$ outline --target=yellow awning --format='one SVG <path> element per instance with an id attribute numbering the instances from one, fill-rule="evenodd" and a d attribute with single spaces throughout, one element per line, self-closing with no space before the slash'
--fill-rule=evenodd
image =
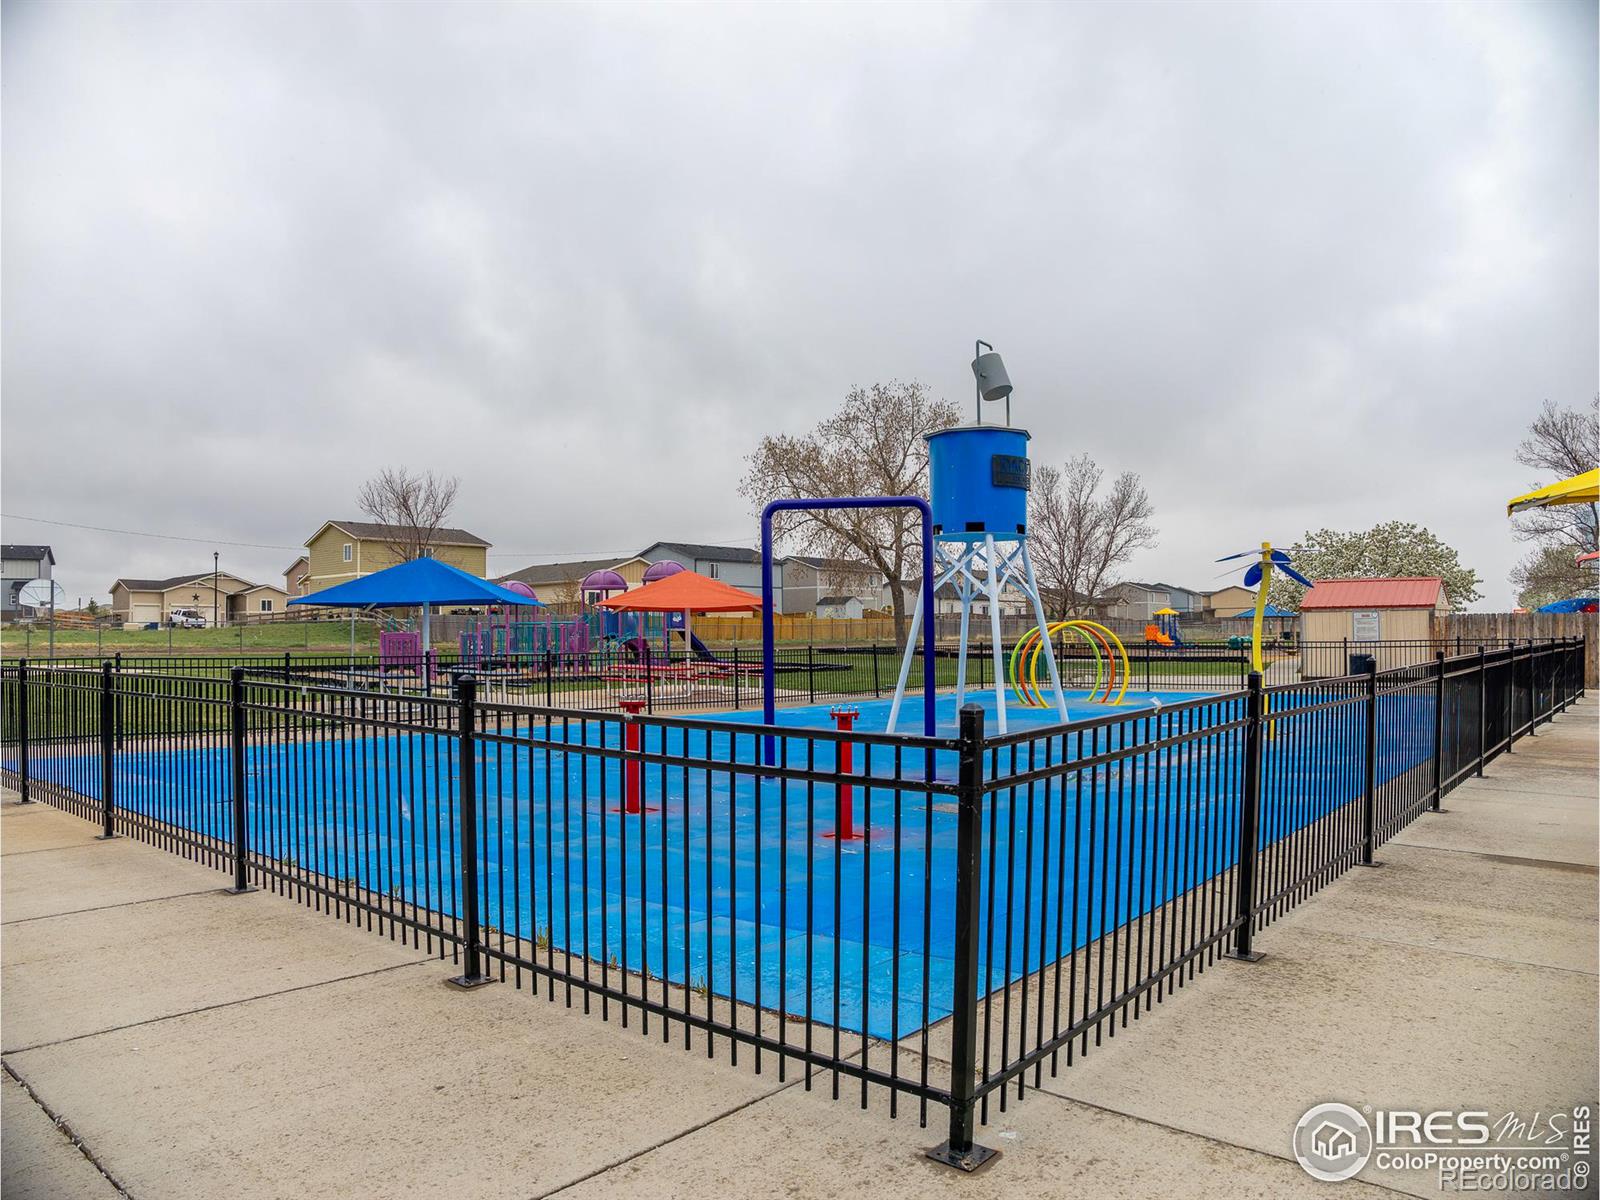
<path id="1" fill-rule="evenodd" d="M 1508 501 L 1507 508 L 1508 515 L 1529 509 L 1557 505 L 1600 502 L 1600 468 L 1536 490 Z"/>
<path id="2" fill-rule="evenodd" d="M 1153 615 L 1179 615 L 1177 611 L 1169 607 L 1154 611 Z"/>

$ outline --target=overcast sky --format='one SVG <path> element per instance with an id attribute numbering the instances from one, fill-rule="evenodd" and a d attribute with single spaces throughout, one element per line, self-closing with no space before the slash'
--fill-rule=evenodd
<path id="1" fill-rule="evenodd" d="M 1512 449 L 1542 399 L 1580 405 L 1598 384 L 1596 4 L 748 5 L 8 4 L 3 15 L 3 538 L 53 544 L 70 599 L 106 594 L 114 577 L 208 570 L 216 540 L 223 563 L 256 582 L 278 577 L 323 518 L 355 515 L 359 481 L 388 463 L 461 476 L 457 522 L 494 542 L 490 568 L 634 550 L 657 539 L 752 543 L 757 524 L 736 492 L 742 458 L 764 433 L 808 429 L 855 384 L 914 378 L 966 406 L 974 337 L 1004 353 L 1036 462 L 1088 452 L 1110 471 L 1140 471 L 1156 507 L 1161 542 L 1128 575 L 1214 587 L 1212 559 L 1260 541 L 1399 518 L 1429 525 L 1486 578 L 1484 607 L 1510 607 L 1507 572 L 1523 549 L 1510 538 L 1502 502 L 1535 482 Z M 38 524 L 21 517 L 200 538 L 188 543 Z"/>

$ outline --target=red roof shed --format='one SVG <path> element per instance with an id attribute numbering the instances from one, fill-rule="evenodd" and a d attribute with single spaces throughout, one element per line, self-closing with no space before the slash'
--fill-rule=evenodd
<path id="1" fill-rule="evenodd" d="M 1363 609 L 1436 608 L 1443 598 L 1443 581 L 1440 576 L 1424 577 L 1366 578 L 1343 578 L 1316 580 L 1315 585 L 1303 598 L 1300 606 L 1302 611 L 1336 609 Z"/>

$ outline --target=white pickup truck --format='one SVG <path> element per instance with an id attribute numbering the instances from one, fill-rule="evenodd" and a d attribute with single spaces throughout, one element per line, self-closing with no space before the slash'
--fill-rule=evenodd
<path id="1" fill-rule="evenodd" d="M 176 628 L 203 628 L 208 624 L 205 618 L 196 608 L 176 607 L 169 611 L 169 626 Z"/>

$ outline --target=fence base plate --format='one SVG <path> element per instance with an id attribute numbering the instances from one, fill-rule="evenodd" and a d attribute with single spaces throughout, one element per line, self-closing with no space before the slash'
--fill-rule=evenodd
<path id="1" fill-rule="evenodd" d="M 975 1171 L 1000 1155 L 1000 1151 L 974 1143 L 969 1150 L 962 1152 L 953 1151 L 948 1141 L 926 1151 L 926 1157 L 934 1161 L 968 1173 Z"/>
<path id="2" fill-rule="evenodd" d="M 1370 869 L 1375 869 L 1383 867 L 1386 864 L 1382 861 L 1374 861 L 1372 862 L 1364 862 L 1356 864 L 1359 866 Z"/>
<path id="3" fill-rule="evenodd" d="M 1243 955 L 1233 951 L 1224 952 L 1224 958 L 1236 961 L 1251 963 L 1257 962 L 1264 958 L 1264 952 L 1253 950 Z"/>
<path id="4" fill-rule="evenodd" d="M 448 985 L 464 990 L 471 990 L 495 982 L 491 976 L 474 976 L 462 975 L 446 979 Z"/>
<path id="5" fill-rule="evenodd" d="M 118 836 L 113 833 L 103 833 L 96 836 L 96 840 L 113 840 Z"/>
<path id="6" fill-rule="evenodd" d="M 255 892 L 259 889 L 255 886 L 246 884 L 243 888 L 229 887 L 220 890 L 231 895 L 240 895 Z"/>

